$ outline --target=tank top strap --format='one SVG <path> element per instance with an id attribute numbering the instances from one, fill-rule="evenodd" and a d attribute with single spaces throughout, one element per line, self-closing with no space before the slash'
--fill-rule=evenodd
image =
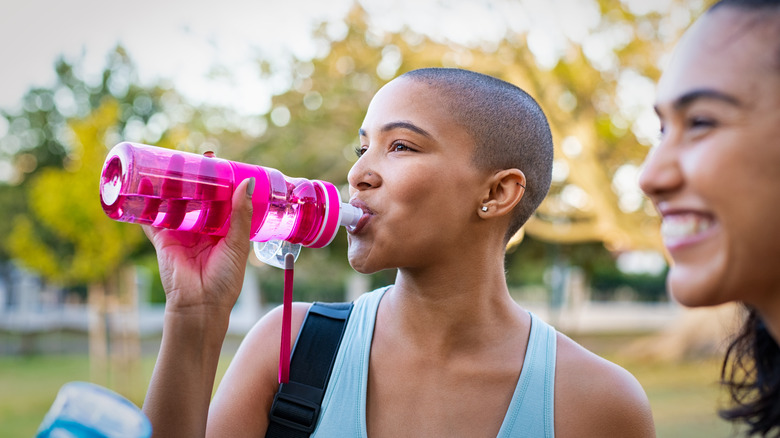
<path id="1" fill-rule="evenodd" d="M 362 295 L 356 300 L 334 363 L 329 383 L 324 396 L 319 422 L 311 438 L 342 436 L 359 438 L 367 436 L 365 414 L 369 359 L 377 311 L 380 302 L 384 294 L 391 286 L 388 286 Z"/>
<path id="2" fill-rule="evenodd" d="M 531 318 L 531 331 L 521 373 L 511 402 L 497 438 L 532 437 L 554 438 L 554 386 L 557 342 L 555 329 L 529 311 Z"/>

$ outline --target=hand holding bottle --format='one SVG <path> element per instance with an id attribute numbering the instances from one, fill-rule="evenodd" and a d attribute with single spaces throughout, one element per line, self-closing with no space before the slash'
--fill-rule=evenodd
<path id="1" fill-rule="evenodd" d="M 241 182 L 233 194 L 232 201 L 232 211 L 229 228 L 224 238 L 147 226 L 143 226 L 145 233 L 156 248 L 161 278 L 166 295 L 166 312 L 181 309 L 189 311 L 205 308 L 224 311 L 227 317 L 235 302 L 241 289 L 250 244 L 249 237 L 252 214 L 252 205 L 251 198 L 254 187 L 254 179 L 248 179 Z"/>

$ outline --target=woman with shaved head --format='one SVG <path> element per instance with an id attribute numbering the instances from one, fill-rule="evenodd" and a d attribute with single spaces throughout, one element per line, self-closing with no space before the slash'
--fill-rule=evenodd
<path id="1" fill-rule="evenodd" d="M 167 298 L 163 343 L 144 408 L 160 436 L 225 436 L 408 437 L 654 437 L 654 430 L 648 400 L 635 378 L 621 368 L 585 350 L 515 302 L 509 294 L 504 271 L 505 248 L 510 237 L 527 221 L 549 190 L 553 155 L 552 139 L 546 117 L 533 98 L 514 85 L 486 75 L 460 69 L 423 69 L 406 73 L 384 86 L 374 97 L 359 130 L 358 158 L 348 175 L 352 204 L 364 212 L 359 222 L 349 232 L 348 262 L 360 273 L 396 270 L 395 284 L 364 294 L 355 302 L 334 361 L 320 411 L 284 396 L 289 409 L 269 411 L 278 389 L 277 370 L 282 311 L 272 311 L 247 335 L 210 404 L 216 364 L 232 307 L 241 288 L 248 247 L 249 207 L 241 185 L 234 198 L 231 228 L 226 238 L 215 240 L 146 227 L 146 232 L 156 247 Z M 297 333 L 311 305 L 297 302 L 292 309 L 293 334 Z M 298 386 L 298 395 L 312 392 L 311 386 Z M 304 416 L 304 426 L 290 420 Z"/>

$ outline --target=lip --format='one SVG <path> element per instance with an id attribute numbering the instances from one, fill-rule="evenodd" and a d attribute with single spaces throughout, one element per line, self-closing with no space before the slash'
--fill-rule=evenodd
<path id="1" fill-rule="evenodd" d="M 678 252 L 686 248 L 689 248 L 706 241 L 717 232 L 719 228 L 719 224 L 714 215 L 704 211 L 684 209 L 659 209 L 663 218 L 663 222 L 661 230 L 664 244 L 670 252 Z"/>
<path id="2" fill-rule="evenodd" d="M 360 233 L 367 225 L 374 213 L 368 206 L 365 202 L 356 198 L 352 198 L 349 203 L 354 206 L 361 209 L 363 212 L 363 214 L 354 227 L 347 227 L 347 232 L 351 235 L 356 235 Z"/>

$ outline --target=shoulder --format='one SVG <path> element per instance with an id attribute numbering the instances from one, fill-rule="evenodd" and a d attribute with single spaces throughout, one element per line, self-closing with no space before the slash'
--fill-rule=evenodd
<path id="1" fill-rule="evenodd" d="M 257 356 L 259 348 L 262 356 L 271 356 L 264 349 L 272 345 L 278 349 L 281 336 L 281 332 L 283 317 L 283 307 L 280 305 L 271 310 L 258 320 L 243 340 L 237 352 L 233 362 L 240 360 L 244 360 L 247 354 Z M 312 303 L 294 302 L 292 306 L 291 321 L 291 344 L 294 344 L 295 340 L 310 307 Z M 278 359 L 278 351 L 275 352 L 276 359 Z"/>
<path id="2" fill-rule="evenodd" d="M 283 309 L 279 306 L 270 311 L 259 320 L 245 337 L 219 385 L 209 411 L 208 427 L 210 435 L 223 436 L 257 436 L 263 434 L 267 425 L 267 415 L 278 387 L 278 370 Z M 292 307 L 291 330 L 291 349 L 296 339 L 311 303 L 295 302 Z"/>
<path id="3" fill-rule="evenodd" d="M 649 402 L 643 389 L 635 377 L 623 368 L 592 353 L 562 334 L 557 333 L 557 342 L 555 392 L 555 422 L 556 436 L 561 437 L 615 436 L 628 437 L 655 437 L 655 432 Z"/>

